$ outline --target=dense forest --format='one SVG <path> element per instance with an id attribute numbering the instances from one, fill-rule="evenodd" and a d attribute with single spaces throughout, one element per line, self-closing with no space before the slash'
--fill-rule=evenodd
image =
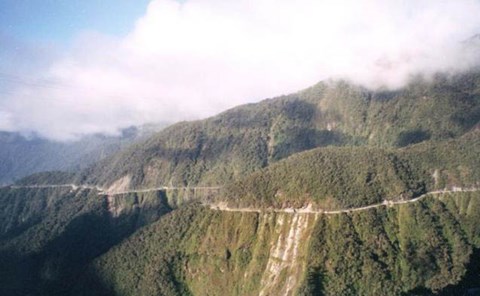
<path id="1" fill-rule="evenodd" d="M 300 295 L 422 295 L 437 293 L 451 295 L 449 291 L 460 291 L 480 285 L 478 273 L 465 280 L 469 272 L 475 270 L 479 254 L 479 193 L 473 194 L 457 194 L 436 199 L 430 198 L 420 203 L 349 214 L 316 217 L 312 215 L 294 214 L 220 213 L 190 206 L 170 214 L 136 233 L 124 242 L 96 260 L 85 278 L 79 284 L 76 291 L 81 291 L 86 286 L 91 288 L 87 291 L 101 291 L 97 294 L 110 293 L 117 295 L 250 295 L 259 294 L 263 291 L 265 295 L 284 295 L 289 282 L 295 281 L 294 287 Z M 292 227 L 306 227 L 293 236 L 299 241 L 296 252 L 289 252 L 288 238 Z M 277 260 L 278 278 L 273 279 L 274 285 L 268 286 L 266 274 L 273 260 Z M 284 261 L 279 258 L 271 258 L 273 250 L 278 248 Z"/>
<path id="2" fill-rule="evenodd" d="M 468 290 L 480 287 L 480 194 L 477 190 L 480 186 L 480 73 L 472 72 L 455 76 L 439 75 L 430 81 L 419 78 L 404 88 L 393 91 L 374 91 L 342 81 L 325 81 L 301 92 L 235 108 L 208 119 L 175 124 L 100 161 L 77 170 L 35 173 L 18 181 L 14 186 L 0 187 L 0 295 L 463 295 Z M 296 212 L 310 204 L 315 209 L 334 210 L 408 200 L 442 189 L 449 191 L 430 195 L 411 203 L 383 205 L 355 212 L 340 213 Z M 194 186 L 220 186 L 214 193 L 199 193 Z M 90 187 L 37 187 L 33 185 L 72 184 Z M 121 192 L 162 186 L 149 192 Z M 227 204 L 231 211 L 221 210 L 218 204 Z M 468 192 L 455 192 L 456 188 L 473 189 Z M 243 213 L 241 208 L 254 209 Z"/>
<path id="3" fill-rule="evenodd" d="M 160 217 L 172 210 L 165 196 L 160 193 L 154 193 L 138 195 L 124 195 L 111 202 L 92 190 L 73 190 L 69 188 L 41 189 L 5 189 L 0 189 L 0 264 L 0 295 L 69 295 L 74 284 L 89 262 L 115 245 L 138 229 L 155 221 Z"/>
<path id="4" fill-rule="evenodd" d="M 477 154 L 480 149 L 480 130 L 474 130 L 459 138 L 440 142 L 431 141 L 399 149 L 387 149 L 367 147 L 331 147 L 314 149 L 307 152 L 298 153 L 226 186 L 224 195 L 232 205 L 240 206 L 275 207 L 286 207 L 290 206 L 301 207 L 308 204 L 314 204 L 326 210 L 331 209 L 357 207 L 381 202 L 385 200 L 409 199 L 431 191 L 455 187 L 478 187 L 480 182 L 480 159 Z"/>
<path id="5" fill-rule="evenodd" d="M 135 188 L 169 185 L 223 185 L 267 166 L 292 154 L 319 147 L 334 146 L 369 146 L 383 148 L 403 147 L 420 142 L 446 140 L 461 136 L 476 126 L 480 119 L 480 73 L 473 72 L 454 76 L 437 75 L 433 81 L 418 79 L 402 89 L 394 91 L 373 91 L 341 81 L 325 81 L 298 93 L 235 108 L 205 120 L 175 124 L 148 139 L 93 165 L 78 175 L 77 183 L 93 183 L 108 187 L 121 178 L 127 176 L 131 179 L 130 187 Z"/>

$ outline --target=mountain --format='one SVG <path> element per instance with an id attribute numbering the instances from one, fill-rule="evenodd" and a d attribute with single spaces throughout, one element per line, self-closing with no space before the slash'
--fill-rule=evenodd
<path id="1" fill-rule="evenodd" d="M 480 72 L 470 72 L 456 75 L 438 75 L 429 81 L 418 76 L 406 87 L 394 91 L 370 90 L 342 81 L 326 81 L 294 94 L 238 107 L 204 120 L 178 123 L 78 171 L 34 174 L 0 190 L 0 295 L 444 295 L 461 295 L 480 286 L 480 215 Z M 76 186 L 52 186 L 74 182 Z"/>
<path id="2" fill-rule="evenodd" d="M 458 138 L 439 142 L 429 141 L 400 149 L 385 149 L 373 147 L 338 147 L 318 148 L 296 154 L 226 186 L 225 197 L 229 198 L 231 205 L 244 206 L 282 207 L 286 205 L 300 207 L 309 204 L 327 210 L 342 208 L 358 207 L 382 202 L 386 200 L 411 199 L 425 193 L 457 186 L 467 188 L 480 186 L 480 159 L 476 152 L 480 151 L 480 130 L 473 130 Z"/>
<path id="3" fill-rule="evenodd" d="M 122 208 L 122 215 L 114 215 L 114 205 L 109 203 L 107 199 L 100 198 L 97 192 L 90 190 L 73 190 L 69 188 L 35 189 L 19 189 L 1 188 L 0 193 L 0 266 L 0 295 L 69 295 L 72 287 L 88 262 L 105 252 L 140 227 L 156 220 L 171 209 L 165 200 L 156 195 L 145 195 L 141 197 L 141 210 L 137 198 L 117 199 L 117 205 Z"/>
<path id="4" fill-rule="evenodd" d="M 133 127 L 123 130 L 119 136 L 111 136 L 97 135 L 85 136 L 76 141 L 60 142 L 50 140 L 36 136 L 26 137 L 18 133 L 8 132 L 0 132 L 0 184 L 9 184 L 24 177 L 38 172 L 49 171 L 76 171 L 83 169 L 96 162 L 121 150 L 131 144 L 145 139 L 155 132 L 161 129 L 163 125 L 151 125 L 153 126 Z"/>
<path id="5" fill-rule="evenodd" d="M 183 208 L 165 216 L 158 221 L 138 231 L 126 240 L 95 260 L 86 276 L 78 283 L 77 290 L 85 289 L 91 295 L 373 295 L 429 295 L 443 290 L 447 295 L 463 295 L 454 293 L 448 294 L 448 289 L 455 290 L 459 287 L 447 287 L 459 283 L 470 270 L 477 270 L 474 262 L 478 262 L 479 232 L 478 224 L 479 194 L 444 196 L 442 200 L 430 199 L 414 204 L 390 208 L 381 208 L 345 215 L 309 215 L 281 213 L 248 213 L 220 212 L 194 207 Z M 475 287 L 480 284 L 477 272 L 465 286 Z"/>
<path id="6" fill-rule="evenodd" d="M 458 138 L 437 142 L 426 142 L 403 148 L 391 149 L 357 147 L 339 148 L 319 148 L 293 155 L 228 186 L 224 196 L 219 197 L 229 203 L 229 211 L 216 210 L 218 204 L 214 203 L 210 210 L 195 204 L 172 212 L 138 231 L 123 242 L 95 260 L 76 288 L 87 287 L 89 291 L 114 295 L 156 294 L 163 295 L 430 295 L 461 295 L 469 288 L 480 286 L 477 265 L 479 258 L 480 229 L 478 225 L 480 200 L 478 161 L 480 130 L 473 130 Z M 323 212 L 323 209 L 356 209 L 363 205 L 381 204 L 386 196 L 399 205 L 381 206 L 343 213 Z M 320 210 L 311 214 L 301 212 L 313 201 Z M 437 192 L 411 203 L 404 202 L 428 192 Z M 297 211 L 273 211 L 293 207 Z M 460 188 L 468 188 L 464 193 Z"/>
<path id="7" fill-rule="evenodd" d="M 147 140 L 95 164 L 80 175 L 76 182 L 98 184 L 107 188 L 122 180 L 127 187 L 136 188 L 169 185 L 221 185 L 248 174 L 295 153 L 318 147 L 333 146 L 364 146 L 384 148 L 402 147 L 429 140 L 435 141 L 454 138 L 462 135 L 474 127 L 480 119 L 480 73 L 474 72 L 455 76 L 437 75 L 431 82 L 419 78 L 404 88 L 394 91 L 373 91 L 341 81 L 322 82 L 302 92 L 253 104 L 238 107 L 203 121 L 184 122 L 171 126 Z"/>

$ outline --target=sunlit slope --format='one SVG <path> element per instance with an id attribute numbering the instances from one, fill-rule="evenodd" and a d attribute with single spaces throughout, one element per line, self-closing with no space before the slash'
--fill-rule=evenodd
<path id="1" fill-rule="evenodd" d="M 184 208 L 171 213 L 136 233 L 128 239 L 95 261 L 76 288 L 77 295 L 87 295 L 85 291 L 117 295 L 385 295 L 399 295 L 414 291 L 440 291 L 454 288 L 446 286 L 462 283 L 463 287 L 479 284 L 478 280 L 469 278 L 468 272 L 476 267 L 471 263 L 478 260 L 478 253 L 480 229 L 477 222 L 479 218 L 480 197 L 478 193 L 459 193 L 438 198 L 429 198 L 421 202 L 389 208 L 385 207 L 351 214 L 319 215 L 292 213 L 236 213 L 215 211 L 192 207 Z"/>
<path id="2" fill-rule="evenodd" d="M 478 225 L 480 201 L 480 195 L 476 193 L 460 193 L 451 195 L 444 195 L 438 199 L 430 198 L 418 203 L 398 206 L 393 208 L 373 210 L 347 215 L 339 215 L 320 220 L 317 224 L 310 243 L 307 280 L 301 290 L 303 295 L 368 295 L 430 295 L 433 291 L 445 295 L 462 295 L 466 288 L 478 287 L 480 283 L 477 266 L 480 255 L 479 249 L 480 229 Z"/>
<path id="3" fill-rule="evenodd" d="M 432 81 L 425 81 L 419 78 L 404 88 L 393 91 L 372 91 L 344 82 L 323 82 L 302 92 L 257 103 L 241 106 L 205 120 L 179 123 L 168 128 L 146 141 L 90 167 L 77 177 L 79 183 L 93 183 L 108 187 L 122 178 L 124 187 L 134 188 L 167 185 L 205 184 L 220 185 L 248 174 L 295 153 L 318 147 L 331 146 L 371 146 L 384 148 L 408 146 L 413 143 L 453 138 L 463 135 L 478 123 L 480 118 L 480 74 L 470 73 L 451 77 L 439 75 Z"/>
<path id="4" fill-rule="evenodd" d="M 0 188 L 0 294 L 70 295 L 337 295 L 381 295 L 384 290 L 390 295 L 457 291 L 463 287 L 480 286 L 472 275 L 479 260 L 479 192 L 453 192 L 458 189 L 480 188 L 480 130 L 480 75 L 472 73 L 448 78 L 439 75 L 432 81 L 417 80 L 402 90 L 373 92 L 344 82 L 324 82 L 299 93 L 239 107 L 205 120 L 179 123 L 136 145 L 75 174 L 47 173 L 30 176 L 18 184 L 49 184 L 74 183 L 85 187 L 46 188 Z M 407 204 L 389 206 L 382 202 L 408 200 L 433 191 L 438 193 Z M 192 185 L 215 187 L 216 196 L 196 194 Z M 322 214 L 320 210 L 361 208 L 359 212 Z M 312 204 L 318 211 L 307 213 L 298 210 Z M 156 189 L 145 192 L 120 193 L 133 189 Z M 375 208 L 361 209 L 372 204 L 380 204 Z M 243 207 L 251 212 L 234 211 Z M 226 202 L 230 208 L 218 207 Z M 447 188 L 450 194 L 438 192 Z"/>
<path id="5" fill-rule="evenodd" d="M 224 196 L 231 206 L 248 207 L 248 206 L 281 208 L 290 207 L 298 208 L 311 204 L 326 210 L 358 207 L 382 202 L 386 200 L 396 201 L 406 199 L 410 199 L 428 192 L 445 189 L 480 187 L 480 181 L 480 130 L 474 130 L 459 138 L 441 142 L 430 141 L 400 149 L 364 147 L 343 147 L 319 148 L 306 152 L 298 153 L 226 186 Z"/>

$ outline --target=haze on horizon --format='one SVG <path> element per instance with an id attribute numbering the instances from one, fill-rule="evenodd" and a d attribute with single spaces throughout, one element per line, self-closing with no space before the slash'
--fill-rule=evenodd
<path id="1" fill-rule="evenodd" d="M 68 9 L 59 11 L 60 17 L 47 28 L 28 21 L 12 19 L 0 22 L 0 131 L 34 132 L 51 139 L 66 140 L 92 133 L 114 134 L 128 126 L 161 121 L 171 122 L 205 117 L 234 106 L 300 90 L 324 79 L 346 79 L 369 88 L 385 87 L 392 89 L 401 87 L 414 75 L 429 76 L 439 71 L 454 73 L 479 66 L 479 40 L 464 42 L 480 32 L 480 0 L 419 1 L 343 0 L 308 0 L 288 1 L 284 0 L 230 1 L 206 0 L 153 0 L 137 15 L 122 1 L 116 16 L 98 13 L 74 23 L 72 30 L 72 17 L 85 12 L 72 1 Z M 0 8 L 5 15 L 8 9 L 14 9 L 18 2 L 8 0 Z M 96 12 L 108 9 L 102 6 L 96 8 Z M 92 20 L 104 17 L 98 25 Z M 16 30 L 20 23 L 25 30 Z"/>

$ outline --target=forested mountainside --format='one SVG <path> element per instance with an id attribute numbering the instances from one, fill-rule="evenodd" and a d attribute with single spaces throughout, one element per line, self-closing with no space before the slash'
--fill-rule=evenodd
<path id="1" fill-rule="evenodd" d="M 0 132 L 0 184 L 9 184 L 31 174 L 39 172 L 56 170 L 69 171 L 76 171 L 86 168 L 96 162 L 127 147 L 129 145 L 136 142 L 144 140 L 154 133 L 159 131 L 163 125 L 150 125 L 152 126 L 135 127 L 124 129 L 119 136 L 92 135 L 83 137 L 79 140 L 67 142 L 59 142 L 46 139 L 35 136 L 25 137 L 18 133 Z"/>
<path id="2" fill-rule="evenodd" d="M 206 120 L 179 123 L 168 128 L 149 139 L 92 166 L 78 177 L 78 183 L 93 183 L 108 187 L 124 177 L 122 185 L 133 188 L 168 185 L 191 185 L 198 184 L 221 185 L 257 170 L 295 153 L 318 147 L 331 146 L 369 146 L 385 148 L 402 147 L 429 140 L 435 141 L 457 137 L 472 129 L 480 121 L 480 76 L 479 71 L 455 76 L 438 75 L 431 81 L 417 79 L 404 88 L 394 91 L 372 91 L 341 81 L 322 82 L 302 92 L 253 104 L 238 107 Z"/>
<path id="3" fill-rule="evenodd" d="M 0 188 L 0 295 L 420 295 L 462 295 L 470 289 L 480 287 L 480 156 L 480 74 L 474 72 L 450 77 L 439 75 L 432 81 L 416 80 L 404 89 L 393 91 L 371 91 L 343 82 L 324 82 L 296 94 L 238 107 L 206 120 L 176 124 L 79 172 L 53 172 L 31 175 L 13 186 Z M 51 188 L 47 184 L 76 184 Z"/>
<path id="4" fill-rule="evenodd" d="M 141 230 L 96 260 L 76 287 L 76 295 L 327 295 L 429 295 L 434 292 L 446 295 L 462 295 L 465 288 L 480 285 L 477 266 L 480 229 L 478 223 L 480 206 L 479 193 L 444 195 L 439 199 L 430 198 L 418 203 L 331 216 L 294 213 L 241 213 L 213 211 L 190 206 L 171 213 Z"/>
<path id="5" fill-rule="evenodd" d="M 445 194 L 438 197 L 429 197 L 416 203 L 367 210 L 348 214 L 326 215 L 318 214 L 265 212 L 261 213 L 223 212 L 194 203 L 176 208 L 163 193 L 133 194 L 112 197 L 98 196 L 98 192 L 88 190 L 50 189 L 2 189 L 0 201 L 4 209 L 1 213 L 0 260 L 1 264 L 0 291 L 2 295 L 270 295 L 387 295 L 429 295 L 434 292 L 440 295 L 461 295 L 466 289 L 480 286 L 478 274 L 480 231 L 478 222 L 480 210 L 480 196 L 478 192 Z"/>
<path id="6" fill-rule="evenodd" d="M 93 190 L 62 188 L 27 188 L 23 189 L 1 188 L 0 196 L 0 295 L 70 295 L 72 287 L 89 262 L 103 253 L 142 226 L 151 223 L 172 209 L 163 193 L 140 194 L 118 197 L 113 200 L 103 196 L 99 196 L 97 191 Z"/>
<path id="7" fill-rule="evenodd" d="M 226 186 L 223 197 L 228 199 L 230 205 L 245 207 L 302 207 L 310 204 L 326 210 L 364 206 L 385 201 L 394 201 L 413 198 L 425 193 L 446 188 L 460 187 L 469 188 L 480 187 L 480 133 L 478 128 L 458 138 L 442 141 L 429 141 L 400 149 L 368 147 L 331 147 L 314 149 L 306 152 L 298 153 Z"/>

